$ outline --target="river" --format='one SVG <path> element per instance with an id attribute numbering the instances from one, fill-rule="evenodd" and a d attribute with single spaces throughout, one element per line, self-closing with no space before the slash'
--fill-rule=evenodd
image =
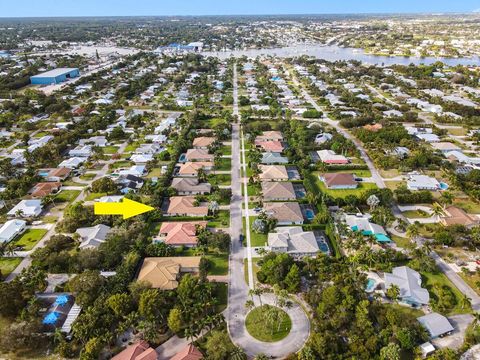
<path id="1" fill-rule="evenodd" d="M 440 61 L 450 66 L 461 65 L 480 65 L 480 58 L 477 56 L 469 58 L 459 58 L 427 57 L 423 58 L 417 57 L 407 57 L 395 56 L 393 57 L 368 54 L 361 49 L 339 47 L 335 45 L 313 45 L 298 45 L 280 48 L 240 50 L 221 52 L 203 52 L 202 54 L 206 56 L 214 56 L 223 59 L 229 58 L 230 56 L 239 57 L 245 56 L 254 58 L 261 55 L 268 55 L 285 58 L 306 55 L 329 61 L 350 60 L 357 60 L 369 64 L 386 66 L 395 65 L 408 65 L 412 63 L 416 65 L 423 64 L 431 64 L 435 62 Z"/>

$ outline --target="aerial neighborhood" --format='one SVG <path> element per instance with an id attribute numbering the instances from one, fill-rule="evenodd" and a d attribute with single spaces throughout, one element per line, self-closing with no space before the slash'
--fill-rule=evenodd
<path id="1" fill-rule="evenodd" d="M 368 15 L 140 17 L 0 19 L 0 359 L 218 360 L 407 359 L 479 359 L 480 344 L 480 16 L 473 14 Z"/>

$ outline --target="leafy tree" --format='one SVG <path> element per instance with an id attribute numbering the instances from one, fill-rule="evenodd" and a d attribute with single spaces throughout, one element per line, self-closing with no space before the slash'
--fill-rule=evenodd
<path id="1" fill-rule="evenodd" d="M 292 293 L 296 293 L 299 291 L 301 279 L 299 269 L 297 265 L 293 264 L 285 278 L 285 287 L 288 292 Z"/>
<path id="2" fill-rule="evenodd" d="M 228 359 L 229 352 L 233 350 L 232 347 L 231 342 L 229 338 L 227 333 L 216 330 L 211 332 L 211 333 L 206 342 L 205 347 L 206 352 L 209 359 L 216 360 L 223 360 Z"/>
<path id="3" fill-rule="evenodd" d="M 97 193 L 113 193 L 117 191 L 118 190 L 117 186 L 113 180 L 108 177 L 104 177 L 94 181 L 91 186 L 91 188 L 92 192 Z"/>
<path id="4" fill-rule="evenodd" d="M 397 344 L 393 343 L 389 343 L 389 344 L 383 347 L 380 351 L 380 360 L 400 360 L 400 348 Z"/>
<path id="5" fill-rule="evenodd" d="M 169 329 L 175 333 L 176 333 L 180 332 L 183 326 L 182 314 L 180 310 L 178 308 L 174 308 L 170 310 L 170 311 L 167 322 Z"/>
<path id="6" fill-rule="evenodd" d="M 75 294 L 76 300 L 81 307 L 87 307 L 92 304 L 99 296 L 103 292 L 105 284 L 105 278 L 101 276 L 99 271 L 93 270 L 87 270 L 80 274 L 75 276 L 68 284 L 68 288 Z"/>
<path id="7" fill-rule="evenodd" d="M 124 293 L 120 293 L 122 294 L 115 294 L 110 296 L 107 300 L 107 304 L 117 316 L 122 317 L 126 316 L 132 309 L 132 303 L 131 298 L 128 294 Z"/>

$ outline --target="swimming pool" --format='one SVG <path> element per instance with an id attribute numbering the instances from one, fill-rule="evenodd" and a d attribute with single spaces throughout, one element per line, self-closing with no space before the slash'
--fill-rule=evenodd
<path id="1" fill-rule="evenodd" d="M 39 170 L 38 175 L 42 177 L 47 177 L 49 173 L 49 171 L 40 171 Z"/>
<path id="2" fill-rule="evenodd" d="M 181 154 L 179 158 L 179 162 L 185 162 L 186 160 L 186 154 Z"/>
<path id="3" fill-rule="evenodd" d="M 320 251 L 326 254 L 329 254 L 330 252 L 329 246 L 324 242 L 320 242 L 319 245 L 318 243 Z"/>
<path id="4" fill-rule="evenodd" d="M 366 290 L 367 292 L 371 292 L 375 289 L 376 285 L 376 281 L 374 279 L 368 278 L 367 284 L 366 286 Z"/>
<path id="5" fill-rule="evenodd" d="M 305 212 L 306 217 L 309 221 L 310 220 L 314 219 L 315 213 L 314 215 L 314 211 L 310 209 L 306 209 Z"/>
<path id="6" fill-rule="evenodd" d="M 440 184 L 440 189 L 443 190 L 447 190 L 449 187 L 449 185 L 443 182 L 438 183 Z"/>

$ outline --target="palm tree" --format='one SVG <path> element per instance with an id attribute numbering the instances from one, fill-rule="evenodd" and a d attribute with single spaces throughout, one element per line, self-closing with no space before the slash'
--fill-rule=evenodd
<path id="1" fill-rule="evenodd" d="M 258 287 L 257 287 L 253 289 L 248 290 L 251 297 L 253 298 L 253 294 L 254 295 L 258 296 L 260 304 L 260 306 L 264 306 L 262 304 L 261 294 L 262 295 L 264 291 L 262 288 Z"/>
<path id="2" fill-rule="evenodd" d="M 236 346 L 231 350 L 230 354 L 229 359 L 236 360 L 243 360 L 247 359 L 247 357 L 243 349 L 238 346 Z"/>
<path id="3" fill-rule="evenodd" d="M 400 293 L 400 290 L 398 286 L 393 284 L 387 289 L 386 294 L 389 298 L 396 302 L 399 297 Z"/>
<path id="4" fill-rule="evenodd" d="M 211 201 L 209 204 L 208 208 L 210 212 L 211 212 L 213 216 L 215 216 L 219 209 L 219 204 L 215 201 Z"/>
<path id="5" fill-rule="evenodd" d="M 442 206 L 437 202 L 435 202 L 432 206 L 432 215 L 436 217 L 437 221 L 443 214 L 444 216 L 444 210 Z"/>
<path id="6" fill-rule="evenodd" d="M 445 208 L 447 205 L 451 205 L 453 202 L 454 197 L 452 193 L 449 191 L 443 191 L 441 194 L 440 201 Z"/>
<path id="7" fill-rule="evenodd" d="M 470 298 L 465 294 L 464 294 L 461 300 L 461 305 L 462 309 L 471 307 L 471 298 Z"/>
<path id="8" fill-rule="evenodd" d="M 269 360 L 270 358 L 266 355 L 262 353 L 258 354 L 257 354 L 254 359 L 255 360 Z"/>
<path id="9" fill-rule="evenodd" d="M 473 315 L 474 319 L 472 323 L 474 328 L 475 328 L 480 325 L 480 312 L 475 312 L 471 315 Z"/>
<path id="10" fill-rule="evenodd" d="M 255 306 L 253 301 L 249 299 L 249 301 L 248 299 L 245 303 L 245 308 L 249 311 L 253 309 L 254 307 Z"/>
<path id="11" fill-rule="evenodd" d="M 416 224 L 412 224 L 408 226 L 407 229 L 406 233 L 412 242 L 415 242 L 416 238 L 420 235 L 418 227 Z"/>

